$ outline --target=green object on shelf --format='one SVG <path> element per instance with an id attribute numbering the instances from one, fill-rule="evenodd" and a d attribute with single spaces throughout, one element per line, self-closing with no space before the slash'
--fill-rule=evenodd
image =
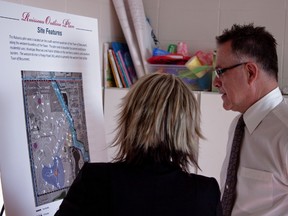
<path id="1" fill-rule="evenodd" d="M 198 77 L 199 79 L 199 74 L 202 73 L 204 73 L 200 75 L 202 76 L 206 74 L 206 73 L 214 71 L 213 70 L 213 66 L 203 65 L 204 66 L 200 66 L 196 67 L 191 70 L 188 69 L 184 71 L 179 73 L 179 77 L 183 78 L 185 77 L 193 79 L 193 78 L 197 78 Z"/>

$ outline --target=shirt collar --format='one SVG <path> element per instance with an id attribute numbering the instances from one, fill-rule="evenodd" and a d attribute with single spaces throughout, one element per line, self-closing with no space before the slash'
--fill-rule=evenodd
<path id="1" fill-rule="evenodd" d="M 244 120 L 250 134 L 252 134 L 255 129 L 269 112 L 275 108 L 283 99 L 283 97 L 279 88 L 280 87 L 277 87 L 255 103 L 244 113 Z"/>

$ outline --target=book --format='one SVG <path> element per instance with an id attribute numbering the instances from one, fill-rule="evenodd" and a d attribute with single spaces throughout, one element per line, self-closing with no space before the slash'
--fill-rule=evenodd
<path id="1" fill-rule="evenodd" d="M 113 52 L 112 52 L 115 62 L 120 78 L 123 86 L 123 87 L 127 88 L 125 87 L 129 87 L 129 85 L 125 80 L 124 73 L 123 75 L 123 70 L 120 65 L 119 59 L 118 59 L 117 55 L 113 49 Z"/>
<path id="2" fill-rule="evenodd" d="M 123 85 L 120 78 L 118 70 L 116 64 L 113 54 L 114 50 L 113 52 L 113 49 L 108 49 L 108 60 L 109 60 L 112 71 L 116 85 L 117 87 L 122 88 L 123 88 Z"/>
<path id="3" fill-rule="evenodd" d="M 122 56 L 120 52 L 121 51 L 117 51 L 116 53 L 115 51 L 115 54 L 119 64 L 118 64 L 120 68 L 121 73 L 123 78 L 123 81 L 127 87 L 130 87 L 132 83 L 131 82 L 128 72 L 126 67 Z"/>
<path id="4" fill-rule="evenodd" d="M 131 86 L 132 83 L 128 73 L 128 71 L 123 58 L 121 49 L 123 49 L 122 46 L 123 45 L 119 42 L 112 42 L 111 44 L 117 59 L 119 67 L 119 71 L 120 71 L 123 78 L 123 81 L 127 87 Z"/>
<path id="5" fill-rule="evenodd" d="M 108 42 L 105 42 L 103 45 L 103 83 L 105 87 L 116 87 L 116 85 L 111 68 L 108 58 L 108 52 L 110 45 Z"/>
<path id="6" fill-rule="evenodd" d="M 114 51 L 120 64 L 121 68 L 125 78 L 125 82 L 127 82 L 129 86 L 130 86 L 137 81 L 137 76 L 135 68 L 132 60 L 128 46 L 126 43 L 118 42 L 112 42 L 111 44 L 112 48 Z"/>

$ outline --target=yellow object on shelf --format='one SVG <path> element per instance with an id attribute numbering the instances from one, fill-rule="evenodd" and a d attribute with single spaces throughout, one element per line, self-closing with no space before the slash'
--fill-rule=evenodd
<path id="1" fill-rule="evenodd" d="M 189 59 L 185 65 L 185 66 L 199 78 L 203 77 L 206 73 L 208 68 L 204 64 L 204 66 L 202 65 L 197 56 L 194 56 L 190 59 Z"/>

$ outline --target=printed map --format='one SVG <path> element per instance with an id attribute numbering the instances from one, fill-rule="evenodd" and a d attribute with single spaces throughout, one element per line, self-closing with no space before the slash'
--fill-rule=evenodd
<path id="1" fill-rule="evenodd" d="M 27 135 L 32 177 L 35 197 L 35 202 L 37 206 L 52 202 L 58 199 L 62 199 L 66 194 L 73 181 L 84 163 L 89 160 L 89 155 L 87 131 L 84 106 L 82 74 L 78 73 L 54 72 L 26 71 L 22 71 L 23 92 L 26 120 Z"/>

